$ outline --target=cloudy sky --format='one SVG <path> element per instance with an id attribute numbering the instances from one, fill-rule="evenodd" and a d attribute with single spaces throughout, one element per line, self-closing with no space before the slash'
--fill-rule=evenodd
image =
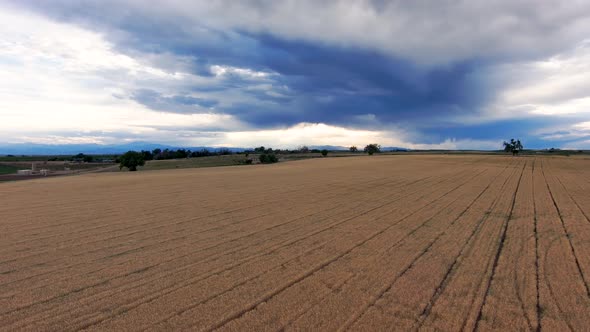
<path id="1" fill-rule="evenodd" d="M 589 0 L 547 1 L 541 0 L 339 1 L 222 1 L 140 1 L 0 0 L 0 142 L 73 143 L 116 144 L 137 141 L 190 146 L 200 145 L 246 147 L 261 145 L 292 148 L 301 145 L 362 145 L 375 142 L 385 146 L 400 146 L 412 148 L 496 149 L 508 138 L 521 137 L 526 147 L 590 148 L 590 4 Z"/>

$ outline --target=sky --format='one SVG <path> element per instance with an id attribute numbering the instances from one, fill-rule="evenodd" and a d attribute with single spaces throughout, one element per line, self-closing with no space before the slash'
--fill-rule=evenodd
<path id="1" fill-rule="evenodd" d="M 539 0 L 342 1 L 272 0 L 143 1 L 0 0 L 0 143 L 81 144 L 117 144 L 140 141 L 179 146 L 250 147 L 262 145 L 289 149 L 304 145 L 363 146 L 370 143 L 417 149 L 500 149 L 502 141 L 519 137 L 526 148 L 547 148 L 590 149 L 590 2 L 586 0 L 553 1 Z"/>

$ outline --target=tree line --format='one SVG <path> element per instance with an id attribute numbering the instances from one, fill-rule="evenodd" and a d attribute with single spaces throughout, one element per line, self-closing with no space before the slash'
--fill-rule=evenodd
<path id="1" fill-rule="evenodd" d="M 145 161 L 154 160 L 160 160 L 177 159 L 192 158 L 212 156 L 223 155 L 228 155 L 233 153 L 231 150 L 224 148 L 219 149 L 215 151 L 211 151 L 207 149 L 203 149 L 196 151 L 192 151 L 189 149 L 178 149 L 176 150 L 167 148 L 162 150 L 162 149 L 157 148 L 150 151 L 148 150 L 142 150 L 139 152 L 143 157 Z"/>
<path id="2" fill-rule="evenodd" d="M 248 158 L 250 154 L 254 154 L 258 155 L 259 162 L 264 164 L 271 163 L 275 163 L 279 161 L 278 154 L 315 153 L 319 153 L 324 157 L 329 154 L 329 150 L 325 149 L 311 149 L 306 146 L 302 146 L 296 149 L 291 150 L 287 149 L 274 149 L 261 146 L 252 149 L 248 149 L 241 152 L 232 152 L 231 150 L 224 148 L 213 151 L 207 149 L 203 149 L 198 151 L 193 151 L 186 149 L 165 149 L 163 150 L 158 148 L 153 150 L 129 151 L 117 158 L 117 160 L 120 164 L 120 168 L 127 168 L 131 171 L 136 171 L 139 166 L 144 166 L 146 161 L 155 160 L 179 159 L 238 154 L 244 154 L 246 158 L 243 163 L 246 164 L 252 164 L 253 160 Z M 371 156 L 375 153 L 379 153 L 381 148 L 379 144 L 369 144 L 362 150 Z M 348 151 L 355 153 L 360 151 L 356 146 L 351 146 Z"/>

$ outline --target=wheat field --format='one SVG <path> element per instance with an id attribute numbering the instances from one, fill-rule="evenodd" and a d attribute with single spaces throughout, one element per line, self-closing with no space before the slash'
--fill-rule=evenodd
<path id="1" fill-rule="evenodd" d="M 258 331 L 287 330 L 356 331 L 379 330 L 586 330 L 590 324 L 590 160 L 584 158 L 465 155 L 382 156 L 316 159 L 265 165 L 125 173 L 99 173 L 0 184 L 0 331 L 33 330 L 143 330 Z"/>

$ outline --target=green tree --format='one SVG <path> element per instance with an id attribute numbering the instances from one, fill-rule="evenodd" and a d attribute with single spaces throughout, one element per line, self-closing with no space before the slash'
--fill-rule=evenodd
<path id="1" fill-rule="evenodd" d="M 358 148 L 355 146 L 351 146 L 349 149 L 350 152 L 354 152 L 352 153 L 358 152 Z"/>
<path id="2" fill-rule="evenodd" d="M 325 156 L 323 157 L 327 156 L 329 151 L 326 149 L 322 149 L 321 152 L 322 156 Z"/>
<path id="3" fill-rule="evenodd" d="M 143 156 L 144 160 L 153 160 L 153 156 L 154 157 L 151 151 L 147 150 L 149 151 L 142 150 L 141 153 Z"/>
<path id="4" fill-rule="evenodd" d="M 520 140 L 516 138 L 516 140 L 512 138 L 509 142 L 504 141 L 503 144 L 505 153 L 506 152 L 511 152 L 513 155 L 517 155 L 522 149 L 523 151 L 523 146 Z"/>
<path id="5" fill-rule="evenodd" d="M 372 155 L 375 153 L 379 153 L 381 148 L 382 147 L 378 144 L 369 144 L 364 148 L 364 152 L 369 153 L 367 154 Z"/>
<path id="6" fill-rule="evenodd" d="M 130 172 L 131 171 L 137 171 L 137 167 L 139 166 L 143 166 L 145 163 L 144 157 L 142 153 L 134 151 L 128 151 L 120 157 L 120 170 L 124 167 L 128 168 Z"/>

